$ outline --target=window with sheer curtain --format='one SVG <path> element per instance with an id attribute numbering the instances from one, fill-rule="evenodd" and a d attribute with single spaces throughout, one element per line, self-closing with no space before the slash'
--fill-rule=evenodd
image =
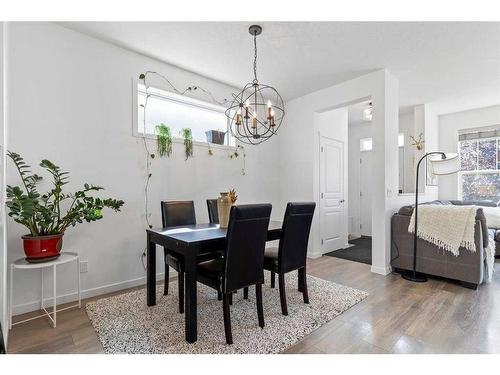
<path id="1" fill-rule="evenodd" d="M 500 200 L 500 124 L 499 126 L 479 131 L 464 131 L 459 133 L 459 141 L 458 148 L 460 156 L 461 165 L 461 169 L 458 180 L 458 189 L 460 198 L 466 200 Z"/>

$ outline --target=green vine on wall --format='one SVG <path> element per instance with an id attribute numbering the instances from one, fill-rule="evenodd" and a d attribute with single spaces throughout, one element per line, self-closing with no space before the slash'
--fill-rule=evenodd
<path id="1" fill-rule="evenodd" d="M 186 159 L 184 160 L 188 160 L 188 158 L 193 156 L 193 143 L 192 132 L 190 128 L 182 128 L 180 132 L 184 140 L 185 152 Z"/>
<path id="2" fill-rule="evenodd" d="M 170 127 L 162 123 L 155 127 L 157 138 L 157 151 L 160 157 L 166 156 L 170 157 L 172 150 L 172 137 Z"/>

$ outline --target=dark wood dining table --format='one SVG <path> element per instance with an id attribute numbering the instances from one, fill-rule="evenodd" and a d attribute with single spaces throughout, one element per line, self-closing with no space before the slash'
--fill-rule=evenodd
<path id="1" fill-rule="evenodd" d="M 147 306 L 156 306 L 156 244 L 182 256 L 184 260 L 185 276 L 185 338 L 188 343 L 194 343 L 197 339 L 197 279 L 196 270 L 198 254 L 219 251 L 225 248 L 227 230 L 220 228 L 218 224 L 197 224 L 157 229 L 147 229 Z M 282 222 L 276 221 L 270 221 L 267 238 L 267 242 L 279 239 L 281 235 Z"/>

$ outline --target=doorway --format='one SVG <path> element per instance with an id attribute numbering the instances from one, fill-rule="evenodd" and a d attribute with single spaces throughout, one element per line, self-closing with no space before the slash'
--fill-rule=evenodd
<path id="1" fill-rule="evenodd" d="M 346 168 L 347 190 L 344 195 L 348 202 L 345 213 L 347 224 L 347 235 L 341 247 L 334 248 L 325 255 L 354 261 L 371 265 L 372 259 L 372 187 L 373 183 L 372 126 L 372 105 L 370 99 L 366 99 L 357 103 L 353 103 L 346 107 L 348 115 L 346 145 L 348 149 Z"/>

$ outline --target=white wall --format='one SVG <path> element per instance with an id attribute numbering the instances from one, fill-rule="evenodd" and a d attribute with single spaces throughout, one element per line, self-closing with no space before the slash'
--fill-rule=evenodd
<path id="1" fill-rule="evenodd" d="M 390 218 L 394 208 L 392 199 L 397 193 L 398 176 L 397 169 L 398 99 L 398 82 L 387 70 L 381 70 L 307 95 L 287 102 L 287 113 L 284 126 L 278 138 L 280 143 L 280 193 L 282 201 L 295 200 L 313 200 L 319 203 L 318 173 L 315 161 L 318 157 L 314 152 L 314 139 L 318 136 L 314 132 L 314 118 L 316 113 L 339 107 L 343 107 L 363 99 L 371 98 L 373 103 L 373 137 L 374 149 L 373 158 L 376 169 L 373 174 L 373 260 L 372 271 L 384 274 L 390 273 Z M 318 256 L 319 228 L 318 230 L 317 210 L 312 229 L 309 256 Z"/>
<path id="2" fill-rule="evenodd" d="M 6 142 L 5 105 L 4 89 L 5 85 L 4 69 L 5 65 L 4 62 L 5 58 L 4 53 L 4 31 L 5 23 L 0 21 L 0 143 L 1 147 L 0 154 L 0 236 L 0 322 L 2 327 L 4 340 L 7 341 L 8 330 L 7 319 L 7 258 L 6 239 L 5 212 L 4 208 L 5 200 L 5 154 Z"/>
<path id="3" fill-rule="evenodd" d="M 459 130 L 469 129 L 500 124 L 500 105 L 474 109 L 461 112 L 443 115 L 439 116 L 439 150 L 445 152 L 458 152 L 458 134 Z M 458 175 L 439 176 L 439 199 L 458 199 Z"/>
<path id="4" fill-rule="evenodd" d="M 349 147 L 348 142 L 348 109 L 346 107 L 336 109 L 318 113 L 315 114 L 314 122 L 316 138 L 314 144 L 314 154 L 318 156 L 316 162 L 319 170 L 320 144 L 320 139 L 322 136 L 337 140 L 343 143 L 343 169 L 344 173 L 343 180 L 344 201 L 345 226 L 341 232 L 343 232 L 344 246 L 347 246 L 348 232 L 348 224 L 347 217 L 349 210 L 349 205 L 348 190 L 349 192 L 348 166 L 349 156 L 348 151 Z M 322 254 L 329 251 L 321 248 L 320 251 Z M 316 210 L 320 209 L 319 204 Z"/>
<path id="5" fill-rule="evenodd" d="M 106 189 L 104 195 L 125 200 L 122 213 L 104 212 L 104 220 L 68 229 L 64 239 L 64 249 L 78 251 L 83 259 L 89 261 L 89 272 L 82 274 L 82 286 L 87 296 L 144 283 L 146 274 L 139 258 L 145 245 L 144 195 L 145 161 L 142 139 L 132 137 L 132 78 L 147 70 L 153 70 L 165 74 L 179 89 L 195 84 L 210 90 L 216 98 L 228 98 L 235 89 L 225 85 L 50 23 L 11 23 L 7 41 L 9 71 L 9 149 L 20 153 L 35 169 L 41 158 L 47 158 L 71 173 L 71 183 L 67 189 L 75 189 L 85 182 L 103 185 Z M 185 163 L 182 144 L 174 144 L 172 158 L 153 160 L 150 199 L 153 224 L 159 226 L 161 222 L 159 201 L 171 199 L 194 199 L 198 222 L 208 222 L 205 199 L 217 197 L 218 193 L 232 187 L 238 191 L 240 202 L 269 202 L 273 204 L 273 218 L 282 219 L 284 203 L 276 204 L 279 196 L 279 174 L 275 171 L 279 161 L 279 144 L 276 137 L 257 147 L 246 146 L 246 176 L 241 175 L 242 159 L 230 160 L 226 150 L 214 149 L 215 156 L 209 157 L 205 146 L 194 146 L 194 157 Z M 14 281 L 15 293 L 14 298 L 15 312 L 21 312 L 36 308 L 35 302 L 39 297 L 39 275 L 17 273 Z M 23 256 L 20 237 L 27 230 L 9 220 L 8 231 L 8 262 Z M 74 271 L 68 267 L 59 274 L 61 296 L 73 293 Z M 9 163 L 7 181 L 11 184 L 19 184 L 19 178 Z M 155 143 L 150 141 L 150 149 L 155 150 Z M 158 251 L 158 265 L 163 256 Z"/>

